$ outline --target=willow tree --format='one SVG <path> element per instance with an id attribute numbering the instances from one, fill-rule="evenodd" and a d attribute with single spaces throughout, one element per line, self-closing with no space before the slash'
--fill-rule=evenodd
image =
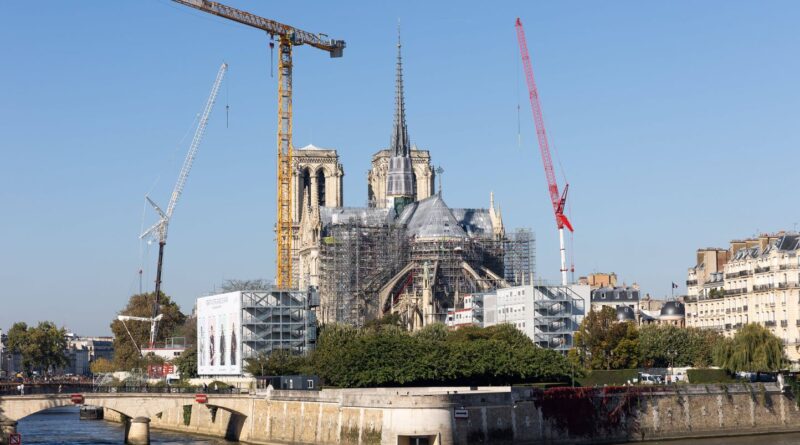
<path id="1" fill-rule="evenodd" d="M 720 341 L 714 349 L 713 357 L 716 364 L 730 372 L 774 372 L 780 370 L 786 363 L 782 341 L 768 329 L 758 324 L 752 323 L 746 325 L 737 332 L 733 338 Z"/>

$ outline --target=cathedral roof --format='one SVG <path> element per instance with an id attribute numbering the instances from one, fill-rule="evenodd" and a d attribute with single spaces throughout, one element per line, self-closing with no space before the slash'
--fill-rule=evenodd
<path id="1" fill-rule="evenodd" d="M 467 233 L 438 193 L 425 199 L 407 205 L 396 222 L 406 225 L 407 234 L 419 238 L 467 238 Z"/>
<path id="2" fill-rule="evenodd" d="M 470 237 L 491 237 L 493 234 L 493 225 L 491 219 L 489 209 L 470 209 L 464 208 L 462 209 L 451 209 L 451 212 Z"/>
<path id="3" fill-rule="evenodd" d="M 362 224 L 368 226 L 380 226 L 393 223 L 395 214 L 393 208 L 367 208 L 345 207 L 319 207 L 320 217 L 320 223 L 324 226 L 339 224 L 343 224 L 351 222 Z"/>

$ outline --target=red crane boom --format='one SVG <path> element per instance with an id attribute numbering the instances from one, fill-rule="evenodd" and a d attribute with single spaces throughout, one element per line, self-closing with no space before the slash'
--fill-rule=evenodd
<path id="1" fill-rule="evenodd" d="M 559 194 L 559 189 L 554 170 L 544 123 L 541 105 L 527 46 L 524 30 L 521 20 L 517 17 L 515 26 L 528 89 L 541 156 L 548 185 L 548 189 L 555 216 L 560 238 L 561 250 L 561 262 L 562 284 L 566 284 L 566 262 L 563 235 L 563 230 L 565 226 L 570 232 L 575 231 L 564 213 L 569 184 L 565 184 L 563 192 Z"/>

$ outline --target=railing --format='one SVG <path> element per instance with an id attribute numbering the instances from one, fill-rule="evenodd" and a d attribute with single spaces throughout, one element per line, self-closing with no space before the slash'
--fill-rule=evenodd
<path id="1" fill-rule="evenodd" d="M 782 326 L 780 327 L 786 328 L 788 325 L 788 321 L 786 320 L 781 320 L 780 325 Z"/>
<path id="2" fill-rule="evenodd" d="M 687 280 L 686 283 L 687 286 L 693 286 L 698 284 L 698 280 Z"/>
<path id="3" fill-rule="evenodd" d="M 755 273 L 760 273 L 769 272 L 771 268 L 768 266 L 766 267 L 756 267 L 754 270 Z"/>
<path id="4" fill-rule="evenodd" d="M 780 265 L 779 268 L 779 270 L 786 270 L 790 269 L 794 267 L 794 265 Z"/>
<path id="5" fill-rule="evenodd" d="M 759 285 L 753 285 L 753 291 L 763 291 L 768 290 L 773 288 L 775 286 L 772 284 L 763 284 Z"/>
<path id="6" fill-rule="evenodd" d="M 724 294 L 727 295 L 736 295 L 743 294 L 747 292 L 747 288 L 741 288 L 739 289 L 730 289 L 724 290 Z"/>
<path id="7" fill-rule="evenodd" d="M 765 327 L 774 327 L 776 326 L 776 322 L 774 321 L 765 321 L 764 324 Z"/>
<path id="8" fill-rule="evenodd" d="M 203 388 L 205 387 L 149 386 L 94 386 L 90 384 L 84 385 L 61 385 L 60 389 L 58 385 L 25 385 L 21 392 L 18 388 L 18 384 L 0 385 L 0 395 L 39 395 L 43 394 L 52 395 L 64 394 L 65 396 L 74 393 L 114 393 L 157 394 L 193 394 L 197 393 L 220 394 L 238 394 L 243 391 L 238 388 L 231 386 L 223 388 L 219 386 L 215 389 L 212 387 Z"/>

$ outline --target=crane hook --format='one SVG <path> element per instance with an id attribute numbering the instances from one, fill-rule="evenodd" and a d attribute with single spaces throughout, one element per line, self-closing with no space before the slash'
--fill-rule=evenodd
<path id="1" fill-rule="evenodd" d="M 273 76 L 274 64 L 274 50 L 275 44 L 271 36 L 271 41 L 269 42 L 270 52 L 270 78 L 275 77 Z"/>

